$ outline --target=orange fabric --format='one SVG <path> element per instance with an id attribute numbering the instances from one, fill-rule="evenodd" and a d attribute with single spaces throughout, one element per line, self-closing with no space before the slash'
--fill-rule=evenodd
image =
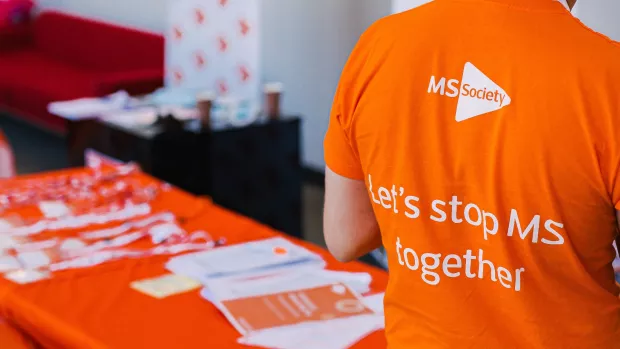
<path id="1" fill-rule="evenodd" d="M 618 232 L 614 206 L 620 210 L 620 46 L 586 28 L 555 0 L 437 0 L 418 8 L 377 21 L 361 38 L 343 72 L 325 142 L 326 165 L 344 177 L 365 180 L 388 254 L 391 278 L 386 297 L 386 332 L 390 348 L 620 348 L 620 304 L 612 266 L 615 254 L 612 243 Z"/>
<path id="2" fill-rule="evenodd" d="M 27 338 L 24 335 L 1 318 L 0 319 L 0 344 L 3 349 L 33 349 L 34 347 L 31 341 Z"/>
<path id="3" fill-rule="evenodd" d="M 16 285 L 0 278 L 0 313 L 34 339 L 44 348 L 115 348 L 245 348 L 236 343 L 239 334 L 216 308 L 201 297 L 198 290 L 158 300 L 145 295 L 130 288 L 131 282 L 170 273 L 163 268 L 170 256 L 157 256 L 143 259 L 126 259 L 85 269 L 70 270 L 54 273 L 53 278 L 26 285 Z M 227 245 L 276 236 L 278 232 L 214 205 L 207 200 L 194 198 L 177 190 L 173 190 L 165 195 L 158 197 L 152 206 L 160 209 L 169 208 L 176 210 L 184 229 L 188 231 L 204 230 L 216 238 L 226 237 Z M 387 273 L 358 263 L 343 265 L 333 260 L 326 251 L 308 243 L 297 241 L 302 245 L 325 256 L 331 269 L 369 272 L 373 276 L 372 291 L 377 292 L 385 289 L 387 282 Z M 386 348 L 384 334 L 379 330 L 362 341 L 354 348 Z M 68 230 L 58 233 L 64 236 L 72 235 L 73 231 Z"/>

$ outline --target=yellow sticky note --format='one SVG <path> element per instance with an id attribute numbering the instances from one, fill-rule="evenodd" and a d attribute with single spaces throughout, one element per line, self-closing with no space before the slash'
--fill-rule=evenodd
<path id="1" fill-rule="evenodd" d="M 131 282 L 130 287 L 135 290 L 158 299 L 162 299 L 174 295 L 187 292 L 201 287 L 200 283 L 194 280 L 184 276 L 173 274 L 169 274 L 160 277 Z"/>

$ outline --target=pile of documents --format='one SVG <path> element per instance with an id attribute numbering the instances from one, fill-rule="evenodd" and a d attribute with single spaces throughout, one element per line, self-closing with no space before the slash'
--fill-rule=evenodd
<path id="1" fill-rule="evenodd" d="M 126 91 L 119 91 L 105 97 L 97 98 L 84 98 L 67 101 L 53 102 L 48 105 L 48 112 L 68 120 L 81 120 L 100 116 L 106 113 L 121 111 L 131 104 L 132 99 Z"/>
<path id="2" fill-rule="evenodd" d="M 175 257 L 168 262 L 167 268 L 175 274 L 186 276 L 199 281 L 206 286 L 201 293 L 204 298 L 213 303 L 242 335 L 238 342 L 242 344 L 269 348 L 336 349 L 348 348 L 371 333 L 384 328 L 382 294 L 366 297 L 360 295 L 369 292 L 371 277 L 368 273 L 351 273 L 325 270 L 325 261 L 318 255 L 283 238 L 272 238 L 243 244 L 218 248 L 214 250 Z"/>

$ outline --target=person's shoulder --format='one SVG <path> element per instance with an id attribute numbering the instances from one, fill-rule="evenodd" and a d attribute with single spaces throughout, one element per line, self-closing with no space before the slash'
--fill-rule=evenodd
<path id="1" fill-rule="evenodd" d="M 620 68 L 620 42 L 614 40 L 608 37 L 601 33 L 596 32 L 590 29 L 591 35 L 596 37 L 600 41 L 599 45 L 601 50 L 607 54 L 605 58 L 609 59 L 609 63 L 616 67 Z"/>
<path id="2" fill-rule="evenodd" d="M 571 18 L 571 25 L 572 33 L 571 37 L 575 40 L 573 44 L 576 48 L 586 53 L 590 56 L 597 56 L 601 59 L 608 62 L 614 66 L 620 67 L 618 63 L 620 60 L 620 42 L 614 40 L 602 33 L 596 31 L 586 25 L 577 18 Z"/>

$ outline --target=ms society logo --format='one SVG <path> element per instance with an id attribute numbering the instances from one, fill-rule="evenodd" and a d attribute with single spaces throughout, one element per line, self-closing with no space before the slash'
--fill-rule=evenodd
<path id="1" fill-rule="evenodd" d="M 457 109 L 455 119 L 459 122 L 502 109 L 511 103 L 511 99 L 507 93 L 498 85 L 471 63 L 467 62 L 465 65 L 461 81 L 454 79 L 448 79 L 444 77 L 438 78 L 431 75 L 428 91 L 429 94 L 439 94 L 447 97 L 454 98 L 458 97 Z"/>

